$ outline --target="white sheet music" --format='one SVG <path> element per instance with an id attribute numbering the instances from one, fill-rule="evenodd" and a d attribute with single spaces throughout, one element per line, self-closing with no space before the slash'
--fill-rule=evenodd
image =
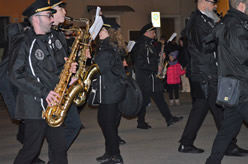
<path id="1" fill-rule="evenodd" d="M 127 46 L 128 52 L 132 52 L 131 51 L 136 42 L 134 41 L 129 41 Z"/>
<path id="2" fill-rule="evenodd" d="M 96 12 L 95 20 L 92 26 L 91 26 L 89 31 L 91 35 L 92 40 L 94 40 L 98 34 L 101 29 L 103 25 L 103 21 L 101 16 L 99 15 L 101 10 L 100 6 L 99 8 L 98 6 Z"/>
<path id="3" fill-rule="evenodd" d="M 178 34 L 174 32 L 168 40 L 167 43 L 172 41 L 177 35 Z"/>

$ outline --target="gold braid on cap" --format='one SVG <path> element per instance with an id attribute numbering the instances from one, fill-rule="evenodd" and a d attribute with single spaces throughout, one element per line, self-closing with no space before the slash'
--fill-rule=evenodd
<path id="1" fill-rule="evenodd" d="M 57 6 L 61 4 L 62 3 L 64 2 L 62 1 L 61 1 L 57 3 L 52 6 L 52 8 Z"/>
<path id="2" fill-rule="evenodd" d="M 47 11 L 46 10 L 52 9 L 51 6 L 47 6 L 49 7 L 45 7 L 37 9 L 36 8 L 35 12 Z"/>
<path id="3" fill-rule="evenodd" d="M 145 31 L 147 31 L 148 32 L 154 30 L 152 29 L 156 29 L 153 27 L 151 28 Z"/>
<path id="4" fill-rule="evenodd" d="M 106 26 L 111 28 L 111 25 L 107 24 L 103 24 L 103 26 Z"/>

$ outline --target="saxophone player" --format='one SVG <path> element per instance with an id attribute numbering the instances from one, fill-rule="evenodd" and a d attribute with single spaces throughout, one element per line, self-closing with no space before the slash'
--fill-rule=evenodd
<path id="1" fill-rule="evenodd" d="M 132 50 L 134 57 L 134 65 L 136 77 L 137 82 L 142 92 L 143 98 L 143 103 L 141 111 L 138 115 L 138 123 L 137 128 L 142 129 L 148 129 L 152 127 L 146 122 L 145 123 L 146 108 L 152 97 L 158 107 L 167 124 L 167 126 L 171 126 L 176 123 L 182 120 L 184 117 L 177 117 L 172 115 L 168 106 L 164 99 L 164 96 L 162 91 L 163 89 L 161 81 L 157 77 L 156 75 L 158 71 L 158 60 L 159 56 L 157 51 L 153 44 L 152 44 L 155 37 L 156 36 L 155 27 L 154 28 L 151 22 L 142 28 L 140 32 L 140 37 Z"/>
<path id="2" fill-rule="evenodd" d="M 10 58 L 9 67 L 9 78 L 13 84 L 18 87 L 17 103 L 15 117 L 18 119 L 23 119 L 25 126 L 25 138 L 22 149 L 18 153 L 14 161 L 14 164 L 31 164 L 39 154 L 44 138 L 47 138 L 49 146 L 51 149 L 51 157 L 50 162 L 56 164 L 68 164 L 66 143 L 64 135 L 64 127 L 53 128 L 47 125 L 46 121 L 41 118 L 41 114 L 47 105 L 51 105 L 57 103 L 59 95 L 52 91 L 59 79 L 58 75 L 60 70 L 58 69 L 57 65 L 63 65 L 66 52 L 62 53 L 62 55 L 58 53 L 64 51 L 53 45 L 53 38 L 51 32 L 51 26 L 54 21 L 53 14 L 56 12 L 46 1 L 36 0 L 22 14 L 26 16 L 31 24 L 31 28 L 24 33 L 22 37 L 18 40 Z M 74 62 L 71 66 L 70 71 L 76 73 L 76 65 Z"/>
<path id="3" fill-rule="evenodd" d="M 75 139 L 79 132 L 82 124 L 81 123 L 80 117 L 78 112 L 77 109 L 76 105 L 73 104 L 70 108 L 67 114 L 67 116 L 64 123 L 65 123 L 65 135 L 66 143 L 67 151 Z M 50 3 L 53 9 L 57 11 L 54 15 L 54 21 L 53 25 L 57 26 L 62 23 L 64 23 L 65 19 L 66 12 L 65 7 L 66 3 L 62 0 L 51 0 Z M 63 50 L 68 53 L 65 55 L 68 56 L 69 52 L 69 48 L 68 48 L 64 33 L 61 31 L 57 31 L 52 29 L 52 32 L 55 39 L 54 40 L 54 45 L 62 49 L 65 49 Z M 62 70 L 63 66 L 64 65 L 57 65 L 58 67 L 58 69 Z M 62 43 L 62 46 L 59 46 L 61 45 L 56 43 Z"/>

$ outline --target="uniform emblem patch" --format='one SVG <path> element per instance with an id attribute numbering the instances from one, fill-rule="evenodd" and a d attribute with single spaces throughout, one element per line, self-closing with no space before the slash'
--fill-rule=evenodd
<path id="1" fill-rule="evenodd" d="M 35 57 L 39 60 L 43 60 L 44 58 L 44 53 L 41 49 L 37 49 L 35 52 Z"/>
<path id="2" fill-rule="evenodd" d="M 55 46 L 59 49 L 63 48 L 62 47 L 62 45 L 60 41 L 58 40 L 55 41 Z"/>

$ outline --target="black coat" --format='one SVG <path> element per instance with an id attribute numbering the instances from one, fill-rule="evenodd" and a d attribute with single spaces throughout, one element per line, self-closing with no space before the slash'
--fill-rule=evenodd
<path id="1" fill-rule="evenodd" d="M 8 45 L 4 50 L 4 54 L 2 62 L 0 64 L 0 92 L 3 97 L 5 103 L 7 107 L 11 119 L 15 119 L 16 100 L 18 89 L 12 84 L 8 78 L 8 65 L 10 56 L 9 55 L 15 47 L 16 43 L 19 39 L 23 37 L 23 27 L 21 24 L 17 23 L 12 23 L 14 24 L 9 24 L 7 29 L 8 33 Z"/>
<path id="2" fill-rule="evenodd" d="M 109 38 L 107 38 L 101 42 L 99 49 L 99 50 L 94 59 L 95 63 L 98 64 L 101 74 L 98 78 L 99 83 L 97 84 L 101 85 L 97 87 L 101 90 L 99 90 L 100 102 L 102 104 L 112 104 L 121 102 L 124 98 L 126 89 L 125 86 L 123 79 L 125 75 L 125 71 L 122 63 L 121 56 L 121 55 L 116 48 L 109 43 Z"/>
<path id="3" fill-rule="evenodd" d="M 218 75 L 223 76 L 231 76 L 237 79 L 241 80 L 241 84 L 240 89 L 241 90 L 240 97 L 240 102 L 248 102 L 248 22 L 248 16 L 245 14 L 237 10 L 232 8 L 228 12 L 222 20 L 217 25 L 213 32 L 208 36 L 207 41 L 207 46 L 208 50 L 213 50 L 217 49 L 218 63 Z"/>
<path id="4" fill-rule="evenodd" d="M 192 15 L 189 20 L 186 26 L 185 32 L 188 42 L 188 52 L 190 53 L 191 59 L 191 74 L 195 74 L 202 73 L 204 76 L 209 77 L 207 76 L 212 76 L 216 77 L 217 73 L 216 58 L 215 60 L 214 53 L 212 52 L 206 52 L 204 49 L 204 40 L 212 31 L 214 27 L 214 21 L 210 18 L 203 14 L 198 10 L 196 10 Z"/>
<path id="5" fill-rule="evenodd" d="M 132 51 L 134 66 L 135 70 L 136 80 L 139 86 L 142 91 L 149 92 L 162 91 L 163 87 L 161 82 L 156 76 L 158 71 L 159 55 L 152 43 L 152 39 L 145 36 L 142 36 L 139 41 L 137 41 Z"/>
<path id="6" fill-rule="evenodd" d="M 206 37 L 212 32 L 215 24 L 213 19 L 210 18 L 205 15 L 199 10 L 197 9 L 191 16 L 186 26 L 184 31 L 186 37 L 188 41 L 188 47 L 187 47 L 190 58 L 190 70 L 187 71 L 190 72 L 189 78 L 190 76 L 193 87 L 192 85 L 192 96 L 196 98 L 204 98 L 208 97 L 208 94 L 206 88 L 206 83 L 208 83 L 213 86 L 217 86 L 217 60 L 215 54 L 214 56 L 214 52 L 210 52 L 206 51 L 204 45 Z"/>
<path id="7" fill-rule="evenodd" d="M 36 35 L 32 29 L 25 31 L 24 37 L 19 40 L 16 46 L 12 52 L 11 57 L 9 63 L 9 78 L 13 84 L 17 86 L 19 91 L 18 90 L 16 109 L 16 118 L 23 119 L 41 119 L 41 115 L 42 109 L 45 109 L 47 105 L 45 100 L 49 92 L 54 89 L 59 80 L 60 71 L 60 67 L 64 65 L 64 59 L 67 55 L 67 53 L 64 49 L 62 44 L 59 39 L 55 37 L 51 34 L 43 35 Z"/>

